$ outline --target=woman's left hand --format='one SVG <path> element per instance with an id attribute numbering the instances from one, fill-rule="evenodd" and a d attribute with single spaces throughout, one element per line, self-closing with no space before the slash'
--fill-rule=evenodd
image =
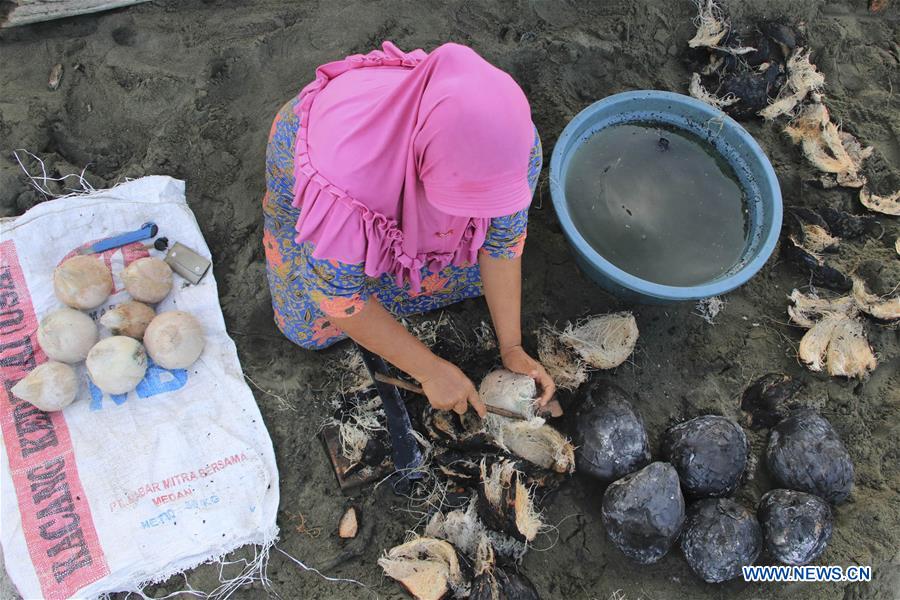
<path id="1" fill-rule="evenodd" d="M 540 395 L 536 400 L 536 405 L 540 408 L 544 408 L 552 399 L 556 390 L 556 386 L 553 380 L 540 363 L 527 354 L 521 346 L 514 346 L 506 349 L 501 349 L 501 357 L 503 365 L 507 370 L 532 377 L 536 382 Z"/>

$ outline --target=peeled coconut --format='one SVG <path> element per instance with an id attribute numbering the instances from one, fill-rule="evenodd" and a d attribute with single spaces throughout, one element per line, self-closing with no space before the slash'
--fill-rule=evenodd
<path id="1" fill-rule="evenodd" d="M 456 549 L 448 542 L 432 538 L 420 537 L 391 549 L 377 561 L 387 576 L 397 581 L 417 600 L 440 600 L 451 595 L 468 591 L 469 583 L 468 578 L 463 571 Z"/>
<path id="2" fill-rule="evenodd" d="M 55 310 L 43 318 L 37 332 L 38 343 L 51 360 L 69 363 L 76 363 L 84 360 L 92 346 L 97 342 L 98 336 L 97 326 L 89 316 L 82 312 L 66 307 Z"/>
<path id="3" fill-rule="evenodd" d="M 648 438 L 642 419 L 629 402 L 626 395 L 620 388 L 610 385 L 596 385 L 590 389 L 584 404 L 587 408 L 579 415 L 575 443 L 578 470 L 604 481 L 614 481 L 648 464 L 651 459 Z"/>
<path id="4" fill-rule="evenodd" d="M 667 553 L 680 534 L 685 517 L 685 505 L 676 471 L 669 463 L 655 462 L 610 484 L 603 496 L 601 514 L 609 538 L 628 558 L 641 564 L 655 563 Z"/>
<path id="5" fill-rule="evenodd" d="M 692 498 L 727 496 L 736 488 L 747 466 L 749 445 L 742 429 L 735 421 L 716 415 L 704 415 L 669 428 L 664 434 L 662 442 L 662 454 L 677 470 L 686 495 Z"/>
<path id="6" fill-rule="evenodd" d="M 115 335 L 122 335 L 141 340 L 149 324 L 156 316 L 154 309 L 144 303 L 136 301 L 130 301 L 119 305 L 105 313 L 100 319 L 100 324 L 107 328 Z"/>
<path id="7" fill-rule="evenodd" d="M 157 315 L 151 322 L 145 331 L 143 340 L 148 353 L 155 363 L 166 369 L 181 369 L 189 367 L 200 357 L 205 344 L 205 340 L 202 327 L 198 320 L 189 313 L 181 311 L 169 311 Z"/>
<path id="8" fill-rule="evenodd" d="M 146 257 L 137 260 L 128 265 L 121 273 L 121 277 L 127 291 L 135 300 L 153 304 L 160 302 L 168 295 L 172 288 L 173 282 L 172 270 L 166 262 L 160 259 L 152 257 Z"/>
<path id="9" fill-rule="evenodd" d="M 762 531 L 755 515 L 748 509 L 727 498 L 699 500 L 689 508 L 681 540 L 681 548 L 689 565 L 695 573 L 705 581 L 711 583 L 723 582 L 741 575 L 743 566 L 752 565 L 759 556 L 762 546 Z"/>
<path id="10" fill-rule="evenodd" d="M 560 337 L 561 341 L 575 350 L 588 365 L 598 369 L 612 369 L 622 364 L 633 352 L 639 333 L 635 318 L 630 312 L 618 313 L 592 317 L 575 326 L 569 325 Z"/>
<path id="11" fill-rule="evenodd" d="M 511 372 L 505 369 L 497 369 L 485 376 L 479 387 L 479 395 L 483 402 L 488 405 L 508 410 L 522 415 L 529 419 L 535 417 L 535 410 L 534 401 L 537 395 L 537 387 L 534 379 L 526 375 Z M 497 415 L 488 415 L 493 418 Z"/>
<path id="12" fill-rule="evenodd" d="M 68 306 L 82 310 L 88 310 L 96 308 L 105 302 L 113 290 L 113 282 L 111 272 L 102 260 L 90 255 L 79 255 L 66 260 L 54 270 L 53 277 L 54 292 L 58 299 Z"/>
<path id="13" fill-rule="evenodd" d="M 144 378 L 147 368 L 147 357 L 143 346 L 136 340 L 130 337 L 122 336 L 113 336 L 100 341 L 91 349 L 87 357 L 86 366 L 93 382 L 99 389 L 109 394 L 123 394 L 135 389 Z"/>
<path id="14" fill-rule="evenodd" d="M 766 451 L 767 467 L 781 487 L 818 495 L 834 505 L 845 501 L 851 492 L 854 480 L 854 468 L 851 458 L 839 436 L 827 420 L 811 409 L 802 409 L 794 412 L 775 426 L 771 431 Z"/>
<path id="15" fill-rule="evenodd" d="M 830 506 L 816 495 L 785 489 L 774 489 L 765 494 L 760 501 L 757 514 L 763 530 L 765 544 L 769 553 L 781 563 L 791 565 L 805 565 L 819 557 L 825 550 L 833 530 L 833 518 Z"/>
<path id="16" fill-rule="evenodd" d="M 76 374 L 73 368 L 67 364 L 51 360 L 38 366 L 10 389 L 15 397 L 30 403 L 42 411 L 49 412 L 61 410 L 73 402 L 78 390 L 78 382 Z"/>

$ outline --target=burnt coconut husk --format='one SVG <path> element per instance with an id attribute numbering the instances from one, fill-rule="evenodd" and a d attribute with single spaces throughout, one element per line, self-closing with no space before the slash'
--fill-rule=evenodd
<path id="1" fill-rule="evenodd" d="M 755 515 L 748 509 L 727 498 L 699 500 L 689 507 L 681 540 L 681 548 L 691 569 L 706 582 L 715 583 L 726 581 L 741 575 L 743 566 L 753 565 L 762 549 L 762 531 Z"/>
<path id="2" fill-rule="evenodd" d="M 831 509 L 827 502 L 814 495 L 793 490 L 775 489 L 765 494 L 760 501 L 757 513 L 763 531 L 765 546 L 770 555 L 783 564 L 792 565 L 805 565 L 819 557 L 825 550 L 833 532 L 833 518 Z"/>
<path id="3" fill-rule="evenodd" d="M 677 470 L 685 494 L 690 498 L 719 497 L 728 495 L 736 489 L 746 468 L 748 456 L 748 443 L 742 428 L 734 421 L 718 415 L 704 415 L 671 427 L 665 432 L 662 443 L 663 455 Z"/>

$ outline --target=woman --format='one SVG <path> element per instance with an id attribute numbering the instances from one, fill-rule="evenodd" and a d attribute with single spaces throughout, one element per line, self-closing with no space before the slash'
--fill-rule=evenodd
<path id="1" fill-rule="evenodd" d="M 484 293 L 491 313 L 504 367 L 535 378 L 542 393 L 537 404 L 546 405 L 556 388 L 543 367 L 523 350 L 521 343 L 521 256 L 526 234 L 527 212 L 541 166 L 541 150 L 526 98 L 513 79 L 464 46 L 445 44 L 429 54 L 419 50 L 406 54 L 387 41 L 381 50 L 320 66 L 315 80 L 279 112 L 271 131 L 267 154 L 267 192 L 264 200 L 266 260 L 276 322 L 286 337 L 305 348 L 322 349 L 347 336 L 417 379 L 434 407 L 464 413 L 470 403 L 481 416 L 486 412 L 473 384 L 455 365 L 436 356 L 394 318 L 432 310 Z"/>

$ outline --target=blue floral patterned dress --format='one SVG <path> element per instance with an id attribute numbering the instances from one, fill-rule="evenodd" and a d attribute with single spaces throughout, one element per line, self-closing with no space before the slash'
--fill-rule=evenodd
<path id="1" fill-rule="evenodd" d="M 312 242 L 297 243 L 295 227 L 301 211 L 293 206 L 295 136 L 299 125 L 294 110 L 295 98 L 280 110 L 273 123 L 267 148 L 266 171 L 267 190 L 263 200 L 264 222 L 264 243 L 268 279 L 277 327 L 293 342 L 305 348 L 321 349 L 347 337 L 332 322 L 332 317 L 347 317 L 360 310 L 370 297 L 375 297 L 392 315 L 403 316 L 431 311 L 462 300 L 483 295 L 479 265 L 449 266 L 433 274 L 426 266 L 422 272 L 422 290 L 417 293 L 410 292 L 408 285 L 399 287 L 389 273 L 372 279 L 365 274 L 363 264 L 349 264 L 312 258 Z M 492 219 L 481 251 L 498 258 L 516 258 L 522 253 L 527 231 L 527 209 L 511 215 Z M 536 131 L 526 175 L 533 193 L 542 165 L 542 150 Z"/>

